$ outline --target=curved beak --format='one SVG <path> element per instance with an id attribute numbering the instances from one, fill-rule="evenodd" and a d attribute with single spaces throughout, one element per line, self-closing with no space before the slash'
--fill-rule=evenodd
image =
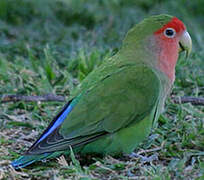
<path id="1" fill-rule="evenodd" d="M 188 32 L 186 30 L 182 35 L 180 40 L 179 43 L 179 47 L 180 45 L 179 49 L 179 53 L 183 51 L 186 51 L 186 58 L 189 57 L 190 53 L 192 49 L 192 41 L 190 36 Z"/>

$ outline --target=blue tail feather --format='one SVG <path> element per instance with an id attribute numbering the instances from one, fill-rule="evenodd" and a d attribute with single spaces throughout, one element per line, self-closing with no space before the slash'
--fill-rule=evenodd
<path id="1" fill-rule="evenodd" d="M 11 164 L 15 169 L 19 169 L 27 166 L 37 161 L 43 160 L 48 158 L 53 154 L 51 153 L 43 153 L 45 154 L 37 155 L 28 155 L 22 156 L 12 162 Z"/>
<path id="2" fill-rule="evenodd" d="M 27 152 L 29 154 L 26 154 L 13 161 L 11 164 L 15 169 L 19 169 L 27 166 L 37 161 L 40 161 L 45 160 L 49 158 L 56 157 L 63 153 L 61 152 L 52 152 L 40 154 L 35 154 L 35 149 L 31 149 L 40 143 L 56 130 L 63 122 L 71 111 L 78 101 L 77 99 L 72 100 L 67 103 L 61 111 L 53 120 L 47 128 L 35 143 L 31 146 Z"/>

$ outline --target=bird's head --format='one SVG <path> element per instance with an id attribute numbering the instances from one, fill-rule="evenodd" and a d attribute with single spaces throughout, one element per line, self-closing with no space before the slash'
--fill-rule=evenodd
<path id="1" fill-rule="evenodd" d="M 142 55 L 141 61 L 145 60 L 144 61 L 158 68 L 166 74 L 173 83 L 174 79 L 174 74 L 176 62 L 178 58 L 178 54 L 183 51 L 186 51 L 186 56 L 189 56 L 192 48 L 192 43 L 191 38 L 183 22 L 177 18 L 166 14 L 152 16 L 145 19 L 140 23 L 133 27 L 127 34 L 124 40 L 122 48 L 133 55 L 135 52 L 135 56 L 141 57 Z"/>

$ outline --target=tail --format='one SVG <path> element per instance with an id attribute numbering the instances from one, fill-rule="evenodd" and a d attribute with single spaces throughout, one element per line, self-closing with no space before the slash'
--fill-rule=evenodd
<path id="1" fill-rule="evenodd" d="M 61 125 L 71 111 L 73 107 L 73 105 L 71 105 L 72 100 L 70 100 L 64 107 L 61 111 L 53 120 L 47 128 L 39 138 L 26 152 L 27 154 L 24 155 L 13 161 L 11 164 L 15 169 L 18 169 L 23 168 L 37 161 L 40 161 L 48 159 L 53 158 L 62 154 L 67 154 L 60 151 L 50 152 L 39 154 L 42 153 L 38 151 L 41 149 L 37 146 L 41 143 L 43 143 L 44 140 L 45 142 L 47 137 L 51 135 L 53 138 L 57 138 L 53 140 L 55 141 L 60 139 L 59 134 L 54 134 L 57 133 Z M 49 147 L 46 149 L 49 150 Z M 74 103 L 76 102 L 74 101 L 73 101 Z M 51 134 L 53 133 L 54 135 Z"/>
<path id="2" fill-rule="evenodd" d="M 12 165 L 14 169 L 18 169 L 23 168 L 37 161 L 40 161 L 52 158 L 57 156 L 61 154 L 57 153 L 57 154 L 55 153 L 43 153 L 45 154 L 33 155 L 25 155 L 20 157 L 12 162 L 11 165 Z"/>

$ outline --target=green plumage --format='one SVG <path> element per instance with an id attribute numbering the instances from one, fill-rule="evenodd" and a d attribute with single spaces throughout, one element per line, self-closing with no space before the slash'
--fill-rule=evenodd
<path id="1" fill-rule="evenodd" d="M 88 75 L 72 94 L 70 100 L 74 99 L 70 104 L 73 108 L 62 124 L 55 129 L 51 134 L 41 141 L 37 141 L 26 153 L 23 157 L 13 162 L 15 168 L 23 167 L 34 161 L 45 159 L 51 156 L 55 156 L 56 152 L 62 152 L 69 151 L 69 145 L 81 153 L 94 153 L 109 154 L 128 153 L 132 152 L 135 148 L 150 132 L 153 122 L 157 120 L 160 113 L 167 93 L 165 89 L 169 89 L 170 85 L 168 78 L 156 67 L 157 61 L 155 54 L 156 48 L 152 40 L 153 33 L 171 20 L 172 17 L 167 15 L 161 15 L 148 18 L 134 27 L 128 32 L 121 49 L 116 55 L 108 59 L 104 60 L 103 64 Z"/>

